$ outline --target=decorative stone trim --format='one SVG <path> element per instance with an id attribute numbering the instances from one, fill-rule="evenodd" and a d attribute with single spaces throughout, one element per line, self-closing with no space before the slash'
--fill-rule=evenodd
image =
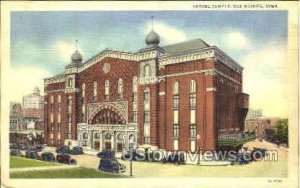
<path id="1" fill-rule="evenodd" d="M 150 84 L 157 83 L 159 79 L 157 77 L 153 76 L 151 77 L 141 77 L 137 80 L 139 80 L 138 84 L 141 85 Z"/>
<path id="2" fill-rule="evenodd" d="M 66 88 L 65 91 L 65 93 L 70 93 L 79 92 L 79 89 L 75 88 Z"/>
<path id="3" fill-rule="evenodd" d="M 166 94 L 164 93 L 166 92 L 162 91 L 158 93 L 160 94 L 158 95 L 162 96 Z"/>
<path id="4" fill-rule="evenodd" d="M 49 78 L 44 79 L 44 85 L 46 86 L 48 84 L 58 83 L 61 82 L 65 82 L 65 77 L 63 74 L 62 76 Z"/>
<path id="5" fill-rule="evenodd" d="M 214 87 L 210 87 L 212 88 L 206 88 L 207 93 L 208 92 L 213 91 L 214 92 L 218 90 Z"/>
<path id="6" fill-rule="evenodd" d="M 57 90 L 45 91 L 46 94 L 49 93 L 57 92 L 61 91 L 65 91 L 65 89 L 59 89 Z"/>

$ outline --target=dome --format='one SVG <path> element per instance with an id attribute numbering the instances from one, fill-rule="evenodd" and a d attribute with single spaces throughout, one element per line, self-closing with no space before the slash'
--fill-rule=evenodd
<path id="1" fill-rule="evenodd" d="M 146 35 L 145 41 L 148 46 L 155 46 L 159 44 L 160 42 L 160 38 L 158 34 L 152 30 L 147 36 Z"/>
<path id="2" fill-rule="evenodd" d="M 80 53 L 76 50 L 71 56 L 71 59 L 72 63 L 81 63 L 82 61 L 82 57 Z"/>

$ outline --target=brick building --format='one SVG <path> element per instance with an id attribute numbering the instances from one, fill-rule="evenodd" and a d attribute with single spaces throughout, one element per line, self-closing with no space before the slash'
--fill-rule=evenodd
<path id="1" fill-rule="evenodd" d="M 159 148 L 169 150 L 175 150 L 194 151 L 198 148 L 209 149 L 216 149 L 218 136 L 222 135 L 242 133 L 244 126 L 244 122 L 248 108 L 248 95 L 242 92 L 242 74 L 243 68 L 231 58 L 215 46 L 210 46 L 200 39 L 164 46 L 160 46 L 159 35 L 152 30 L 146 37 L 145 41 L 147 46 L 135 52 L 129 52 L 107 49 L 102 51 L 86 61 L 82 62 L 82 57 L 77 50 L 71 57 L 71 63 L 66 66 L 64 73 L 55 76 L 44 80 L 45 100 L 44 114 L 45 130 L 45 143 L 52 146 L 65 145 L 77 145 L 98 150 L 105 149 L 113 149 L 119 151 L 125 148 L 141 146 Z"/>

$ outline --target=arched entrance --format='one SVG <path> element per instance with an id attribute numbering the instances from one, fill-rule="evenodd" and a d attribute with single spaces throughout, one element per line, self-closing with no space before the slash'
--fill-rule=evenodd
<path id="1" fill-rule="evenodd" d="M 124 117 L 114 109 L 112 108 L 110 109 L 104 109 L 100 111 L 95 114 L 91 121 L 91 124 L 103 124 L 120 125 L 125 125 L 126 123 L 126 121 Z"/>

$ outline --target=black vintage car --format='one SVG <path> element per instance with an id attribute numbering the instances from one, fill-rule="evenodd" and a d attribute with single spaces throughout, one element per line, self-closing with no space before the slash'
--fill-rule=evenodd
<path id="1" fill-rule="evenodd" d="M 56 157 L 56 161 L 60 163 L 66 164 L 75 165 L 77 164 L 76 160 L 72 158 L 71 157 L 69 154 L 58 154 Z"/>
<path id="2" fill-rule="evenodd" d="M 27 149 L 29 150 L 26 150 L 25 156 L 26 158 L 35 159 L 40 159 L 38 155 L 36 150 L 31 149 Z"/>
<path id="3" fill-rule="evenodd" d="M 10 151 L 10 155 L 13 156 L 20 156 L 20 150 L 18 149 L 11 149 Z"/>
<path id="4" fill-rule="evenodd" d="M 37 151 L 41 151 L 45 148 L 41 145 L 37 145 L 36 147 L 35 145 L 35 148 Z"/>
<path id="5" fill-rule="evenodd" d="M 49 152 L 45 152 L 41 154 L 41 159 L 42 161 L 53 162 L 55 161 L 55 157 L 53 153 Z"/>
<path id="6" fill-rule="evenodd" d="M 70 150 L 69 146 L 59 146 L 61 147 L 57 147 L 55 151 L 57 152 L 55 153 L 69 153 L 70 151 Z"/>
<path id="7" fill-rule="evenodd" d="M 77 146 L 73 147 L 70 151 L 69 149 L 69 154 L 76 155 L 83 154 L 83 150 L 82 147 Z"/>
<path id="8" fill-rule="evenodd" d="M 258 161 L 263 159 L 268 153 L 267 154 L 267 149 L 254 147 L 252 151 L 251 152 L 251 156 L 253 161 Z"/>
<path id="9" fill-rule="evenodd" d="M 125 165 L 122 164 L 118 162 L 115 158 L 115 152 L 112 150 L 103 150 L 103 151 L 98 153 L 97 155 L 100 159 L 101 157 L 98 168 L 101 171 L 116 173 L 123 173 L 127 170 L 126 169 Z"/>
<path id="10" fill-rule="evenodd" d="M 115 159 L 101 159 L 99 164 L 98 169 L 102 171 L 116 173 L 124 173 L 126 170 L 126 166 L 120 163 Z"/>
<path id="11" fill-rule="evenodd" d="M 162 158 L 161 163 L 165 164 L 166 163 L 173 163 L 177 165 L 184 164 L 185 164 L 185 158 L 183 153 L 180 153 L 174 152 L 170 154 L 165 154 L 167 155 Z"/>

